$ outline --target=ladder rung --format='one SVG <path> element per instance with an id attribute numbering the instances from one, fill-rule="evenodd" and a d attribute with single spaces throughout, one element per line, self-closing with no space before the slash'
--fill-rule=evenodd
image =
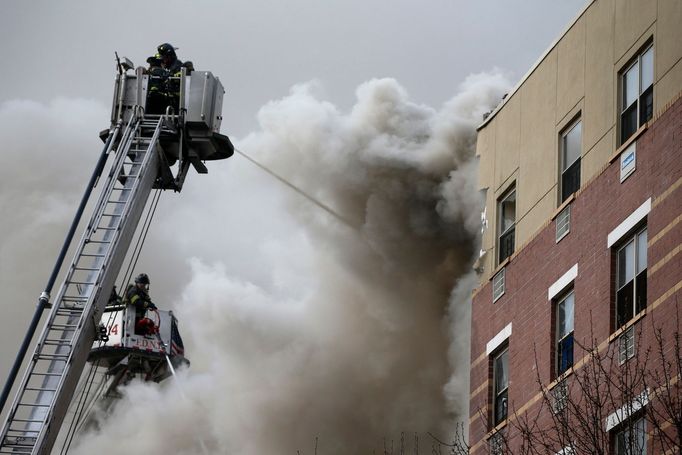
<path id="1" fill-rule="evenodd" d="M 71 339 L 56 340 L 52 339 L 45 339 L 43 343 L 44 345 L 53 346 L 66 346 L 71 345 L 73 340 Z"/>
<path id="2" fill-rule="evenodd" d="M 36 430 L 21 430 L 14 428 L 8 428 L 6 433 L 21 433 L 21 434 L 16 436 L 23 436 L 27 433 L 35 433 L 36 435 L 40 433 L 40 431 Z M 30 438 L 35 437 L 36 436 L 26 436 Z"/>
<path id="3" fill-rule="evenodd" d="M 34 408 L 38 407 L 39 408 L 44 408 L 49 407 L 52 405 L 50 404 L 45 404 L 25 403 L 21 403 L 21 402 L 17 404 L 17 407 L 21 406 L 26 407 L 30 407 Z"/>
<path id="4" fill-rule="evenodd" d="M 0 452 L 0 453 L 11 454 L 31 454 L 33 450 L 34 446 L 34 442 L 24 443 L 12 442 L 7 440 L 3 444 L 4 448 L 12 451 L 8 452 Z"/>
<path id="5" fill-rule="evenodd" d="M 80 256 L 83 257 L 105 257 L 105 254 L 86 253 L 81 253 Z M 121 216 L 119 215 L 118 215 L 116 216 Z"/>
<path id="6" fill-rule="evenodd" d="M 128 199 L 121 201 L 114 201 L 108 200 L 107 203 L 114 204 L 124 204 L 128 203 Z"/>
<path id="7" fill-rule="evenodd" d="M 86 242 L 86 244 L 110 244 L 111 242 L 112 241 L 96 240 L 88 239 Z"/>
<path id="8" fill-rule="evenodd" d="M 6 435 L 4 439 L 3 438 L 3 443 L 14 444 L 19 440 L 26 443 L 31 443 L 31 441 L 35 442 L 35 436 L 29 436 L 25 433 L 40 433 L 40 430 L 20 429 L 12 428 L 8 428 L 8 431 L 18 432 L 23 434 L 14 436 Z M 14 419 L 8 419 L 8 423 L 12 423 L 10 421 Z M 36 422 L 44 422 L 40 420 Z"/>
<path id="9" fill-rule="evenodd" d="M 60 342 L 51 342 L 53 343 L 46 342 L 49 340 L 44 340 L 43 345 L 46 346 L 51 346 L 66 347 L 71 348 L 72 340 L 69 340 L 65 339 Z"/>
<path id="10" fill-rule="evenodd" d="M 123 215 L 121 214 L 114 214 L 102 213 L 101 216 L 114 217 L 120 217 Z"/>
<path id="11" fill-rule="evenodd" d="M 75 328 L 79 327 L 79 324 L 53 324 L 50 326 L 50 330 L 57 329 L 66 329 Z"/>
<path id="12" fill-rule="evenodd" d="M 6 438 L 3 443 L 7 448 L 12 447 L 10 448 L 26 449 L 33 448 L 35 444 L 35 441 L 24 441 L 20 442 L 16 441 L 11 441 Z M 18 452 L 14 451 L 8 453 L 31 453 L 29 452 Z M 18 436 L 14 438 L 19 438 Z M 30 438 L 33 439 L 35 438 Z"/>
<path id="13" fill-rule="evenodd" d="M 40 360 L 61 361 L 67 361 L 70 355 L 70 353 L 68 354 L 40 354 L 34 357 L 35 360 Z"/>
<path id="14" fill-rule="evenodd" d="M 83 303 L 87 302 L 90 297 L 81 297 L 65 296 L 63 297 L 62 298 L 62 302 L 76 304 L 83 304 Z M 65 307 L 65 309 L 80 309 L 80 307 L 76 307 L 68 308 Z"/>
<path id="15" fill-rule="evenodd" d="M 76 317 L 80 317 L 78 316 L 82 315 L 83 311 L 82 310 L 78 312 L 73 311 L 75 312 L 71 313 L 59 313 L 56 315 L 62 318 L 71 316 Z"/>
<path id="16" fill-rule="evenodd" d="M 26 387 L 25 390 L 29 391 L 48 392 L 56 392 L 57 389 L 42 388 L 38 388 Z"/>
<path id="17" fill-rule="evenodd" d="M 119 229 L 118 227 L 99 227 L 99 226 L 95 228 L 95 231 L 100 230 L 111 231 L 115 231 Z"/>
<path id="18" fill-rule="evenodd" d="M 92 285 L 96 284 L 96 282 L 92 282 L 76 281 L 68 281 L 65 283 L 68 287 L 68 285 L 74 285 L 72 284 L 79 285 Z"/>
<path id="19" fill-rule="evenodd" d="M 40 373 L 32 372 L 31 375 L 42 376 L 55 377 L 59 377 L 63 376 L 63 373 Z"/>
<path id="20" fill-rule="evenodd" d="M 58 309 L 56 314 L 59 316 L 63 316 L 78 315 L 83 313 L 83 308 L 81 307 L 75 308 L 63 307 L 59 309 Z M 67 301 L 68 304 L 71 301 Z M 64 299 L 61 300 L 64 301 Z"/>
<path id="21" fill-rule="evenodd" d="M 97 271 L 101 270 L 101 268 L 97 268 L 79 267 L 75 267 L 72 269 L 82 271 Z"/>

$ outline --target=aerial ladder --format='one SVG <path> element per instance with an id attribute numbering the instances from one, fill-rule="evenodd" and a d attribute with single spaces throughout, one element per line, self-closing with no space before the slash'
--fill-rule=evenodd
<path id="1" fill-rule="evenodd" d="M 124 58 L 118 61 L 118 74 L 115 84 L 110 128 L 100 133 L 105 145 L 48 285 L 39 298 L 37 311 L 0 400 L 0 411 L 14 385 L 15 395 L 7 412 L 0 436 L 0 454 L 50 454 L 87 361 L 104 366 L 112 379 L 109 391 L 126 382 L 133 374 L 143 372 L 148 380 L 159 381 L 169 376 L 178 365 L 187 364 L 175 316 L 169 311 L 156 311 L 157 334 L 150 336 L 135 333 L 134 312 L 112 303 L 112 292 L 153 189 L 180 191 L 191 166 L 200 174 L 207 173 L 206 161 L 229 158 L 235 152 L 229 138 L 220 134 L 223 85 L 210 71 L 191 71 L 183 67 L 179 77 L 153 75 Z M 64 269 L 62 262 L 85 206 L 92 207 L 92 212 L 69 264 Z M 166 86 L 168 104 L 151 109 L 150 91 L 151 86 Z M 50 309 L 37 340 L 33 333 L 44 309 Z M 52 285 L 57 276 L 64 276 L 56 296 L 50 295 Z M 99 197 L 93 202 L 91 195 L 99 180 L 103 180 Z M 24 353 L 35 338 L 35 347 L 31 356 L 24 362 Z M 15 385 L 15 378 L 23 363 L 23 378 Z M 102 179 L 106 161 L 110 162 L 106 176 Z"/>

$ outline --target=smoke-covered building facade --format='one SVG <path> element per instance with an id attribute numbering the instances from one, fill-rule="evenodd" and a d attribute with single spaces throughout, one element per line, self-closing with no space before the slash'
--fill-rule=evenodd
<path id="1" fill-rule="evenodd" d="M 484 120 L 478 131 L 479 185 L 485 199 L 481 256 L 476 265 L 481 282 L 473 292 L 469 434 L 470 453 L 597 453 L 630 454 L 679 453 L 682 417 L 679 303 L 682 298 L 682 164 L 682 2 L 675 0 L 597 0 L 591 1 L 512 92 Z"/>

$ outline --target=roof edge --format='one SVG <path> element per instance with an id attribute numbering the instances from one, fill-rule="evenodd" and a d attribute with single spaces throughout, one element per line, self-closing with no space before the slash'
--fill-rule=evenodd
<path id="1" fill-rule="evenodd" d="M 478 126 L 476 130 L 479 131 L 487 125 L 506 104 L 544 60 L 549 54 L 558 44 L 561 40 L 583 15 L 592 4 L 596 2 L 596 0 L 589 0 L 588 2 L 576 16 L 564 29 L 560 35 L 552 42 L 548 48 L 520 80 L 516 85 L 505 97 L 500 104 L 497 105 L 485 120 Z"/>

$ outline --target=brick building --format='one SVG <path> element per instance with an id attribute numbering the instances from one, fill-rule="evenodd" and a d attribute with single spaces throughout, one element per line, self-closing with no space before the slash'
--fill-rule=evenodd
<path id="1" fill-rule="evenodd" d="M 478 128 L 479 185 L 486 198 L 485 225 L 479 262 L 480 282 L 472 298 L 472 323 L 469 440 L 472 454 L 493 452 L 530 453 L 527 446 L 544 442 L 543 450 L 534 453 L 601 453 L 626 454 L 680 453 L 674 442 L 682 424 L 682 401 L 679 375 L 682 369 L 678 344 L 682 275 L 682 131 L 682 2 L 675 0 L 592 0 L 517 86 Z M 674 416 L 663 416 L 670 406 Z"/>

